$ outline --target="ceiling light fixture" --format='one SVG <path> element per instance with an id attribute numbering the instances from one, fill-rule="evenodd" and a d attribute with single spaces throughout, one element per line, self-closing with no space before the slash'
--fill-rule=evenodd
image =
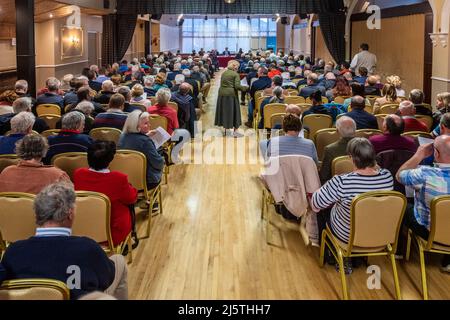
<path id="1" fill-rule="evenodd" d="M 223 0 L 226 2 L 224 3 L 231 4 L 235 2 L 235 0 L 234 0 Z"/>
<path id="2" fill-rule="evenodd" d="M 49 15 L 50 18 L 53 18 L 53 14 L 51 12 Z"/>

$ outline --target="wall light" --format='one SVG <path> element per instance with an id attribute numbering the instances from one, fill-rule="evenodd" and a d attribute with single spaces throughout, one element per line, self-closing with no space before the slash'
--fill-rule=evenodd
<path id="1" fill-rule="evenodd" d="M 75 36 L 71 36 L 70 39 L 70 41 L 73 46 L 77 46 L 80 42 L 80 39 L 79 38 Z"/>

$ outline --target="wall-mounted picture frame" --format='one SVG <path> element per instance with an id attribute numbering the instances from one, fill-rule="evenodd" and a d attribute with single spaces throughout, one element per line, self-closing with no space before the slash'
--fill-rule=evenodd
<path id="1" fill-rule="evenodd" d="M 77 28 L 65 26 L 61 28 L 61 59 L 65 59 L 83 56 L 83 28 Z"/>

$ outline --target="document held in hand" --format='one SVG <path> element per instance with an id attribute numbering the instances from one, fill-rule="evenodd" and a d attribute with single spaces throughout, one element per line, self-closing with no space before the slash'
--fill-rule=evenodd
<path id="1" fill-rule="evenodd" d="M 418 139 L 419 144 L 422 145 L 433 143 L 434 143 L 434 140 L 432 139 L 426 138 L 419 136 Z"/>
<path id="2" fill-rule="evenodd" d="M 154 142 L 156 149 L 160 148 L 163 144 L 171 138 L 171 135 L 165 130 L 161 127 L 157 127 L 159 128 L 155 129 L 155 133 L 151 136 L 150 137 L 153 142 Z"/>

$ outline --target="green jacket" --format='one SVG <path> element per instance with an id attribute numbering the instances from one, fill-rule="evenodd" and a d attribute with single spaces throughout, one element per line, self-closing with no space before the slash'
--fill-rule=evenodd
<path id="1" fill-rule="evenodd" d="M 222 74 L 221 81 L 221 85 L 219 91 L 219 96 L 234 96 L 238 97 L 238 90 L 245 91 L 247 87 L 245 87 L 241 86 L 240 81 L 240 77 L 238 73 L 230 69 L 228 69 Z"/>
<path id="2" fill-rule="evenodd" d="M 347 156 L 347 146 L 349 142 L 352 138 L 340 138 L 338 141 L 325 147 L 324 152 L 324 157 L 322 163 L 321 169 L 319 174 L 322 184 L 324 184 L 332 178 L 332 161 L 336 158 L 342 156 Z"/>

